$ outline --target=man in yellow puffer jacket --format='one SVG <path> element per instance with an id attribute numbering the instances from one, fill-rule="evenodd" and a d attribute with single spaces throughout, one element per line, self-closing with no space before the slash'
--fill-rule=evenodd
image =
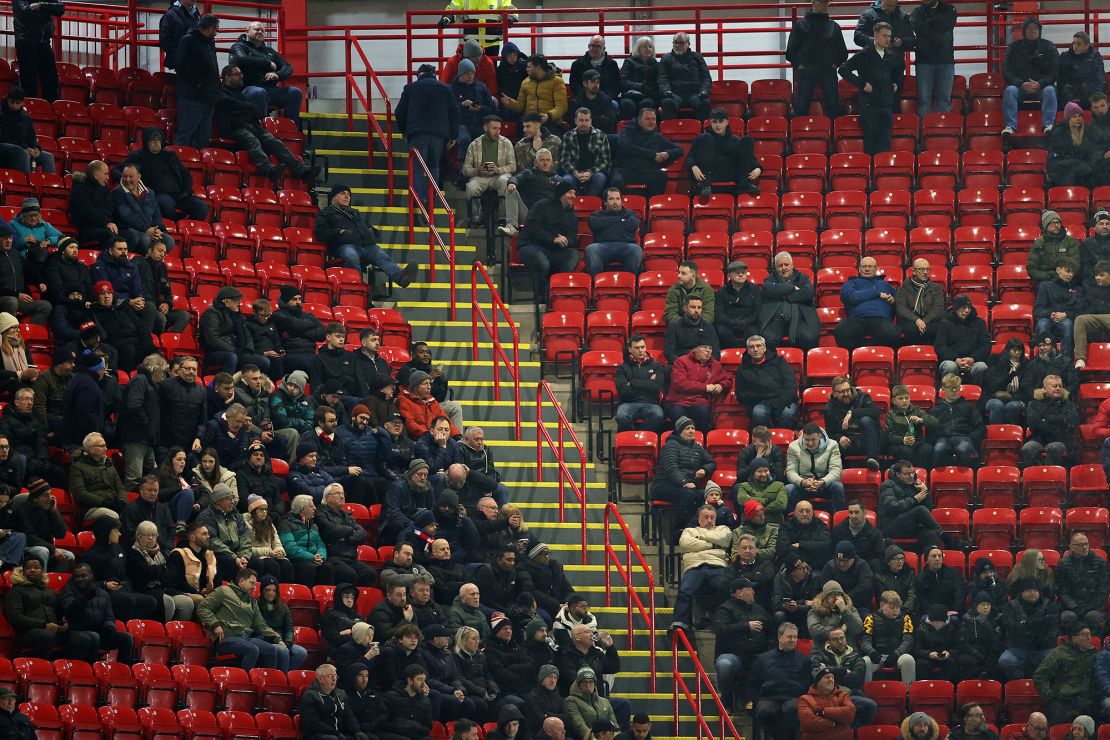
<path id="1" fill-rule="evenodd" d="M 514 99 L 502 93 L 501 100 L 503 105 L 518 114 L 533 112 L 540 113 L 542 125 L 553 131 L 564 132 L 563 120 L 568 108 L 566 85 L 559 70 L 548 62 L 544 56 L 537 54 L 529 58 L 527 65 L 528 77 L 522 82 L 518 98 Z"/>

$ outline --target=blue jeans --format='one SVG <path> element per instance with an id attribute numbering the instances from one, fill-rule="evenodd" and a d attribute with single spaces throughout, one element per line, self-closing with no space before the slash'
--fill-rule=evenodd
<path id="1" fill-rule="evenodd" d="M 1065 318 L 1058 322 L 1054 322 L 1051 318 L 1043 318 L 1036 320 L 1035 333 L 1048 332 L 1060 343 L 1060 353 L 1066 357 L 1071 358 L 1074 353 L 1074 343 L 1073 322 L 1072 318 Z"/>
<path id="2" fill-rule="evenodd" d="M 336 251 L 336 256 L 343 260 L 347 266 L 360 272 L 368 265 L 373 264 L 387 274 L 392 280 L 396 280 L 402 271 L 382 248 L 376 244 L 358 246 L 351 244 L 342 244 Z"/>
<path id="3" fill-rule="evenodd" d="M 845 489 L 840 481 L 835 481 L 824 486 L 817 492 L 816 497 L 827 499 L 829 503 L 829 512 L 833 513 L 845 509 Z M 807 492 L 800 486 L 788 484 L 786 488 L 788 495 L 788 510 L 792 512 L 798 501 L 809 500 L 812 495 Z"/>
<path id="4" fill-rule="evenodd" d="M 242 364 L 256 364 L 265 374 L 269 369 L 269 358 L 261 355 L 246 353 L 242 354 L 226 351 L 206 352 L 206 364 L 213 365 L 220 365 L 222 370 L 233 375 Z"/>
<path id="5" fill-rule="evenodd" d="M 191 488 L 182 488 L 166 502 L 174 513 L 174 522 L 188 522 L 192 515 L 192 508 L 195 501 L 195 495 Z"/>
<path id="6" fill-rule="evenodd" d="M 571 174 L 563 175 L 562 180 L 569 184 L 577 190 L 583 195 L 601 197 L 607 183 L 607 178 L 604 172 L 597 171 L 592 174 L 590 179 L 583 185 Z"/>
<path id="7" fill-rule="evenodd" d="M 694 597 L 706 587 L 716 599 L 724 593 L 723 583 L 728 577 L 728 569 L 718 566 L 704 564 L 686 570 L 681 577 L 678 594 L 674 604 L 672 622 L 680 622 L 688 625 L 692 623 L 692 605 Z"/>
<path id="8" fill-rule="evenodd" d="M 26 549 L 26 535 L 20 532 L 12 531 L 7 537 L 0 541 L 0 562 L 17 564 L 21 563 Z M 43 561 L 43 565 L 44 571 L 49 565 L 49 559 Z"/>
<path id="9" fill-rule="evenodd" d="M 621 263 L 620 270 L 638 275 L 642 264 L 643 250 L 639 245 L 633 243 L 613 242 L 596 242 L 588 245 L 584 251 L 584 258 L 587 272 L 592 276 L 604 271 L 612 261 L 617 261 Z"/>
<path id="10" fill-rule="evenodd" d="M 717 685 L 720 698 L 724 706 L 730 710 L 736 708 L 736 697 L 737 689 L 743 687 L 743 681 L 741 677 L 743 669 L 743 662 L 739 656 L 730 653 L 718 654 L 714 662 L 717 679 Z M 766 630 L 770 625 L 765 625 Z"/>
<path id="11" fill-rule="evenodd" d="M 918 116 L 923 116 L 931 112 L 949 112 L 951 108 L 951 94 L 954 77 L 954 64 L 923 64 L 918 61 L 915 65 L 918 85 Z M 932 105 L 935 100 L 936 106 Z"/>
<path id="12" fill-rule="evenodd" d="M 274 644 L 260 638 L 236 636 L 229 636 L 218 642 L 215 647 L 217 653 L 230 653 L 241 657 L 241 667 L 248 671 L 256 667 L 276 668 L 284 672 L 289 671 L 289 652 L 285 649 L 284 644 Z"/>
<path id="13" fill-rule="evenodd" d="M 440 182 L 440 161 L 442 157 L 446 141 L 443 137 L 424 134 L 420 134 L 409 139 L 410 148 L 420 152 L 431 176 L 438 186 Z M 424 172 L 418 165 L 414 164 L 414 170 L 413 185 L 416 192 L 422 198 L 426 198 L 428 185 Z"/>
<path id="14" fill-rule="evenodd" d="M 977 448 L 970 438 L 966 436 L 952 436 L 939 438 L 934 444 L 934 467 L 942 467 L 948 465 L 950 456 L 955 455 L 956 459 L 953 464 L 957 466 L 968 467 L 972 466 L 976 456 Z"/>
<path id="15" fill-rule="evenodd" d="M 998 666 L 1003 675 L 1005 680 L 1016 680 L 1030 677 L 1047 655 L 1050 650 L 1031 650 L 1015 648 L 1007 648 L 998 659 Z"/>
<path id="16" fill-rule="evenodd" d="M 303 99 L 303 91 L 296 87 L 266 87 L 248 86 L 243 89 L 243 95 L 258 108 L 260 118 L 266 117 L 270 103 L 284 107 L 284 116 L 298 123 Z"/>
<path id="17" fill-rule="evenodd" d="M 962 374 L 957 364 L 951 360 L 945 360 L 939 363 L 939 375 L 941 379 L 948 374 L 953 374 L 962 377 L 965 382 L 981 385 L 981 380 L 989 368 L 985 362 L 974 362 L 971 368 L 966 375 Z"/>
<path id="18" fill-rule="evenodd" d="M 1057 97 L 1056 88 L 1050 85 L 1042 88 L 1038 93 L 1032 94 L 1025 93 L 1017 86 L 1011 85 L 1006 87 L 1003 97 L 1003 110 L 1005 126 L 1016 129 L 1019 100 L 1036 98 L 1041 100 L 1042 106 L 1042 125 L 1046 127 L 1054 124 L 1057 112 Z"/>
<path id="19" fill-rule="evenodd" d="M 199 150 L 207 146 L 211 138 L 214 106 L 203 102 L 186 98 L 178 97 L 178 116 L 174 144 L 178 146 L 190 146 Z"/>
<path id="20" fill-rule="evenodd" d="M 780 411 L 776 411 L 771 405 L 759 403 L 753 406 L 750 413 L 752 426 L 764 426 L 772 428 L 794 429 L 798 407 L 796 403 L 790 404 Z"/>
<path id="21" fill-rule="evenodd" d="M 618 407 L 615 414 L 615 420 L 619 431 L 635 430 L 641 428 L 656 431 L 661 427 L 664 419 L 663 409 L 658 405 L 647 403 L 621 403 Z"/>
<path id="22" fill-rule="evenodd" d="M 984 406 L 987 413 L 988 423 L 993 425 L 1004 424 L 1023 425 L 1024 405 L 1021 401 L 1015 400 L 1004 401 L 997 398 L 990 398 Z"/>
<path id="23" fill-rule="evenodd" d="M 579 254 L 572 241 L 571 246 L 565 247 L 546 246 L 528 243 L 520 245 L 519 251 L 520 259 L 532 272 L 534 299 L 536 303 L 548 303 L 548 285 L 551 274 L 574 272 L 579 260 Z"/>
<path id="24" fill-rule="evenodd" d="M 19 170 L 28 175 L 31 171 L 32 158 L 26 148 L 13 144 L 0 144 L 0 160 L 6 168 Z M 53 154 L 40 148 L 40 155 L 34 160 L 38 165 L 40 170 L 46 173 L 55 173 L 55 162 Z"/>

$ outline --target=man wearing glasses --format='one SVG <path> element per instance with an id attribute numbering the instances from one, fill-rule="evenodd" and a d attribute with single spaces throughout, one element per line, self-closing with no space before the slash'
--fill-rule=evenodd
<path id="1" fill-rule="evenodd" d="M 997 740 L 998 735 L 991 730 L 985 718 L 985 714 L 980 705 L 972 704 L 965 704 L 960 707 L 960 718 L 963 725 L 952 730 L 947 737 L 951 740 Z"/>
<path id="2" fill-rule="evenodd" d="M 917 345 L 934 345 L 938 326 L 945 315 L 945 297 L 941 285 L 931 280 L 930 265 L 927 260 L 920 258 L 913 261 L 911 278 L 900 285 L 895 295 L 895 310 L 897 326 L 906 344 Z"/>
<path id="3" fill-rule="evenodd" d="M 1108 569 L 1106 560 L 1091 550 L 1088 536 L 1081 532 L 1074 532 L 1070 539 L 1068 552 L 1060 561 L 1055 572 L 1062 611 L 1061 620 L 1065 623 L 1076 621 L 1086 624 L 1096 634 L 1103 635 L 1108 587 Z"/>
<path id="4" fill-rule="evenodd" d="M 709 112 L 709 101 L 711 85 L 711 78 L 704 58 L 690 48 L 689 36 L 682 31 L 673 36 L 673 50 L 663 56 L 659 63 L 658 83 L 664 120 L 678 117 L 678 110 L 683 109 L 693 109 L 694 117 L 701 121 L 705 120 Z"/>

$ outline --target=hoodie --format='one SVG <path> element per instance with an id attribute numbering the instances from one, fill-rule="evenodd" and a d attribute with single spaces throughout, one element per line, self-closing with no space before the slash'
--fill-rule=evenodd
<path id="1" fill-rule="evenodd" d="M 519 724 L 514 740 L 530 740 L 531 734 L 527 727 L 524 716 L 519 708 L 512 704 L 505 704 L 498 713 L 497 728 L 486 733 L 486 740 L 508 740 L 509 736 L 506 731 L 508 723 L 516 720 Z"/>
<path id="2" fill-rule="evenodd" d="M 505 94 L 514 99 L 519 95 L 520 85 L 527 76 L 527 61 L 517 45 L 510 41 L 502 44 L 500 54 L 500 61 L 496 69 L 496 86 L 490 90 L 496 90 L 498 94 Z M 510 64 L 507 59 L 510 53 L 515 53 L 519 56 L 515 64 Z"/>
<path id="3" fill-rule="evenodd" d="M 822 437 L 816 449 L 812 451 L 805 447 L 804 438 L 800 437 L 790 443 L 787 449 L 786 476 L 788 484 L 799 486 L 803 479 L 813 477 L 823 480 L 826 485 L 840 481 L 843 468 L 838 444 L 830 439 L 823 429 Z"/>
<path id="4" fill-rule="evenodd" d="M 977 362 L 984 362 L 989 358 L 990 338 L 986 324 L 977 314 L 976 308 L 972 306 L 967 318 L 961 319 L 954 310 L 949 311 L 941 322 L 937 329 L 935 345 L 937 356 L 940 361 L 951 360 L 961 357 L 971 357 Z"/>
<path id="5" fill-rule="evenodd" d="M 832 21 L 827 13 L 816 13 L 808 10 L 803 17 L 794 21 L 789 35 L 785 56 L 787 61 L 797 69 L 802 68 L 807 74 L 812 70 L 828 70 L 837 68 L 847 60 L 848 54 L 841 28 L 837 22 Z"/>
<path id="6" fill-rule="evenodd" d="M 356 607 L 346 607 L 343 603 L 342 596 L 346 593 L 353 593 L 357 599 L 359 594 L 357 586 L 347 583 L 336 584 L 333 594 L 333 606 L 320 619 L 320 633 L 329 651 L 333 652 L 341 644 L 351 639 L 350 635 L 341 635 L 340 633 L 351 628 L 355 623 L 367 621 L 359 613 Z"/>
<path id="7" fill-rule="evenodd" d="M 1029 17 L 1022 23 L 1022 35 L 1008 45 L 1004 59 L 1003 74 L 1007 85 L 1019 86 L 1030 79 L 1040 83 L 1042 88 L 1056 83 L 1058 70 L 1059 54 L 1054 43 L 1040 36 L 1035 40 L 1028 40 L 1025 36 L 1026 29 L 1033 24 L 1043 31 L 1041 24 L 1035 17 Z"/>

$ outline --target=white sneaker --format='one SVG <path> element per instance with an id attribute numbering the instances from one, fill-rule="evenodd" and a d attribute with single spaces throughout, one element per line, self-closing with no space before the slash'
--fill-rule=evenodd
<path id="1" fill-rule="evenodd" d="M 517 235 L 518 231 L 515 226 L 506 224 L 498 227 L 497 230 L 498 233 L 512 237 Z"/>
<path id="2" fill-rule="evenodd" d="M 1085 368 L 1086 364 L 1084 359 L 1080 358 L 1080 359 L 1075 360 L 1074 366 L 1077 370 L 1081 370 Z"/>
<path id="3" fill-rule="evenodd" d="M 1054 127 L 1051 123 L 1043 128 L 1043 133 L 1045 134 L 1049 134 L 1053 129 Z"/>
<path id="4" fill-rule="evenodd" d="M 1012 127 L 1007 126 L 1001 131 L 1002 135 L 1011 135 L 1015 134 L 1015 129 Z"/>

